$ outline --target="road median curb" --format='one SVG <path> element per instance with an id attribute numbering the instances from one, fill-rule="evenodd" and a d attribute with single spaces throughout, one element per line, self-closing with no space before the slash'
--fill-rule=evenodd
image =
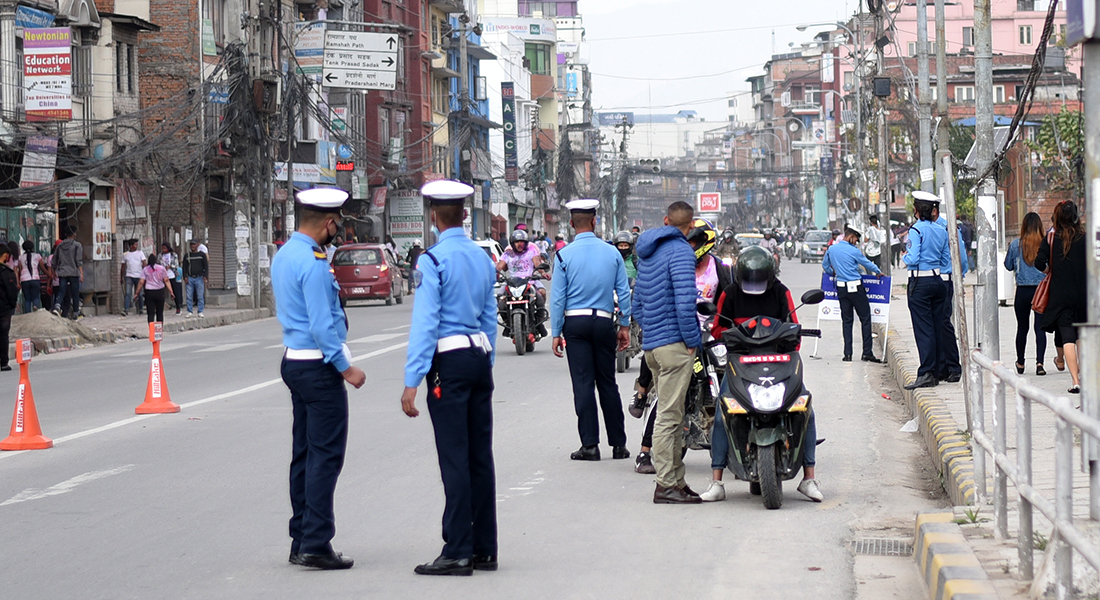
<path id="1" fill-rule="evenodd" d="M 925 583 L 931 600 L 995 600 L 999 597 L 993 585 L 955 520 L 954 512 L 920 512 L 916 519 L 914 543 L 914 559 Z"/>
<path id="2" fill-rule="evenodd" d="M 936 393 L 934 388 L 919 388 L 915 390 L 904 390 L 904 386 L 916 380 L 917 366 L 912 359 L 912 354 L 896 329 L 891 328 L 885 354 L 888 363 L 912 413 L 916 419 L 927 448 L 940 470 L 942 483 L 953 504 L 961 506 L 976 505 L 976 485 L 974 481 L 973 460 L 969 437 L 956 421 L 943 401 Z"/>

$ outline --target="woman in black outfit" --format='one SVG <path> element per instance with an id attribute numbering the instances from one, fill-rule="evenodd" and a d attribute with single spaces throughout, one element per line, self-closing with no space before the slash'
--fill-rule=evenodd
<path id="1" fill-rule="evenodd" d="M 1070 201 L 1064 201 L 1058 205 L 1054 212 L 1054 239 L 1053 248 L 1046 238 L 1042 240 L 1034 264 L 1035 268 L 1043 272 L 1050 264 L 1051 276 L 1048 306 L 1043 316 L 1042 327 L 1045 331 L 1060 333 L 1064 346 L 1065 360 L 1069 367 L 1073 385 L 1068 391 L 1072 393 L 1080 393 L 1079 366 L 1077 347 L 1077 330 L 1073 323 L 1082 323 L 1087 321 L 1086 263 L 1085 236 L 1076 205 Z"/>

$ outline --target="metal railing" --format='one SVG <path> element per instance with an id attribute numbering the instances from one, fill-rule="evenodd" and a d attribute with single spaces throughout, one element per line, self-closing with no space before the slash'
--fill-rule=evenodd
<path id="1" fill-rule="evenodd" d="M 1083 465 L 1087 465 L 1090 479 L 1090 518 L 1095 522 L 1100 514 L 1100 470 L 1098 460 L 1089 460 L 1100 443 L 1100 421 L 1078 411 L 1068 397 L 1055 395 L 1036 387 L 1014 373 L 1003 363 L 991 359 L 978 350 L 974 350 L 969 361 L 972 424 L 970 437 L 982 451 L 973 452 L 975 482 L 980 503 L 986 498 L 986 452 L 994 458 L 993 485 L 993 503 L 996 535 L 1001 539 L 1009 539 L 1007 482 L 1011 481 L 1018 490 L 1018 522 L 1017 543 L 1020 575 L 1028 581 L 1034 578 L 1034 550 L 1033 509 L 1037 509 L 1053 523 L 1054 531 L 1049 542 L 1062 541 L 1056 545 L 1054 579 L 1056 596 L 1059 600 L 1070 597 L 1073 592 L 1072 550 L 1076 550 L 1092 567 L 1100 571 L 1100 545 L 1093 542 L 1073 523 L 1073 476 L 1074 428 L 1081 430 Z M 1052 502 L 1033 487 L 1032 450 L 1032 403 L 1046 407 L 1057 417 L 1055 443 L 1055 497 Z M 1015 389 L 1016 427 L 1016 456 L 1014 465 L 1007 451 L 1007 425 L 1006 386 Z M 992 442 L 985 433 L 983 370 L 990 372 L 994 405 Z"/>

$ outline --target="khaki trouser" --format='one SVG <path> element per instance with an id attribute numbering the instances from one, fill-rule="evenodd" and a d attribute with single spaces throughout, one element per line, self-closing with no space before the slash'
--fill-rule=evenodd
<path id="1" fill-rule="evenodd" d="M 694 353 L 682 341 L 646 351 L 646 361 L 653 372 L 657 390 L 657 414 L 653 434 L 652 461 L 656 470 L 656 483 L 664 488 L 685 486 L 685 470 L 682 458 L 683 435 L 682 430 L 686 395 L 691 381 Z"/>

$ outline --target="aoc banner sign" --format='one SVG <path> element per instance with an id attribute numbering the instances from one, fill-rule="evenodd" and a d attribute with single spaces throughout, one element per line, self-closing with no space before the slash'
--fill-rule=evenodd
<path id="1" fill-rule="evenodd" d="M 891 278 L 865 275 L 861 278 L 870 306 L 872 323 L 887 324 L 889 317 Z M 825 292 L 826 298 L 818 307 L 818 315 L 821 320 L 841 320 L 840 306 L 835 277 L 823 272 L 821 283 L 821 289 Z"/>

